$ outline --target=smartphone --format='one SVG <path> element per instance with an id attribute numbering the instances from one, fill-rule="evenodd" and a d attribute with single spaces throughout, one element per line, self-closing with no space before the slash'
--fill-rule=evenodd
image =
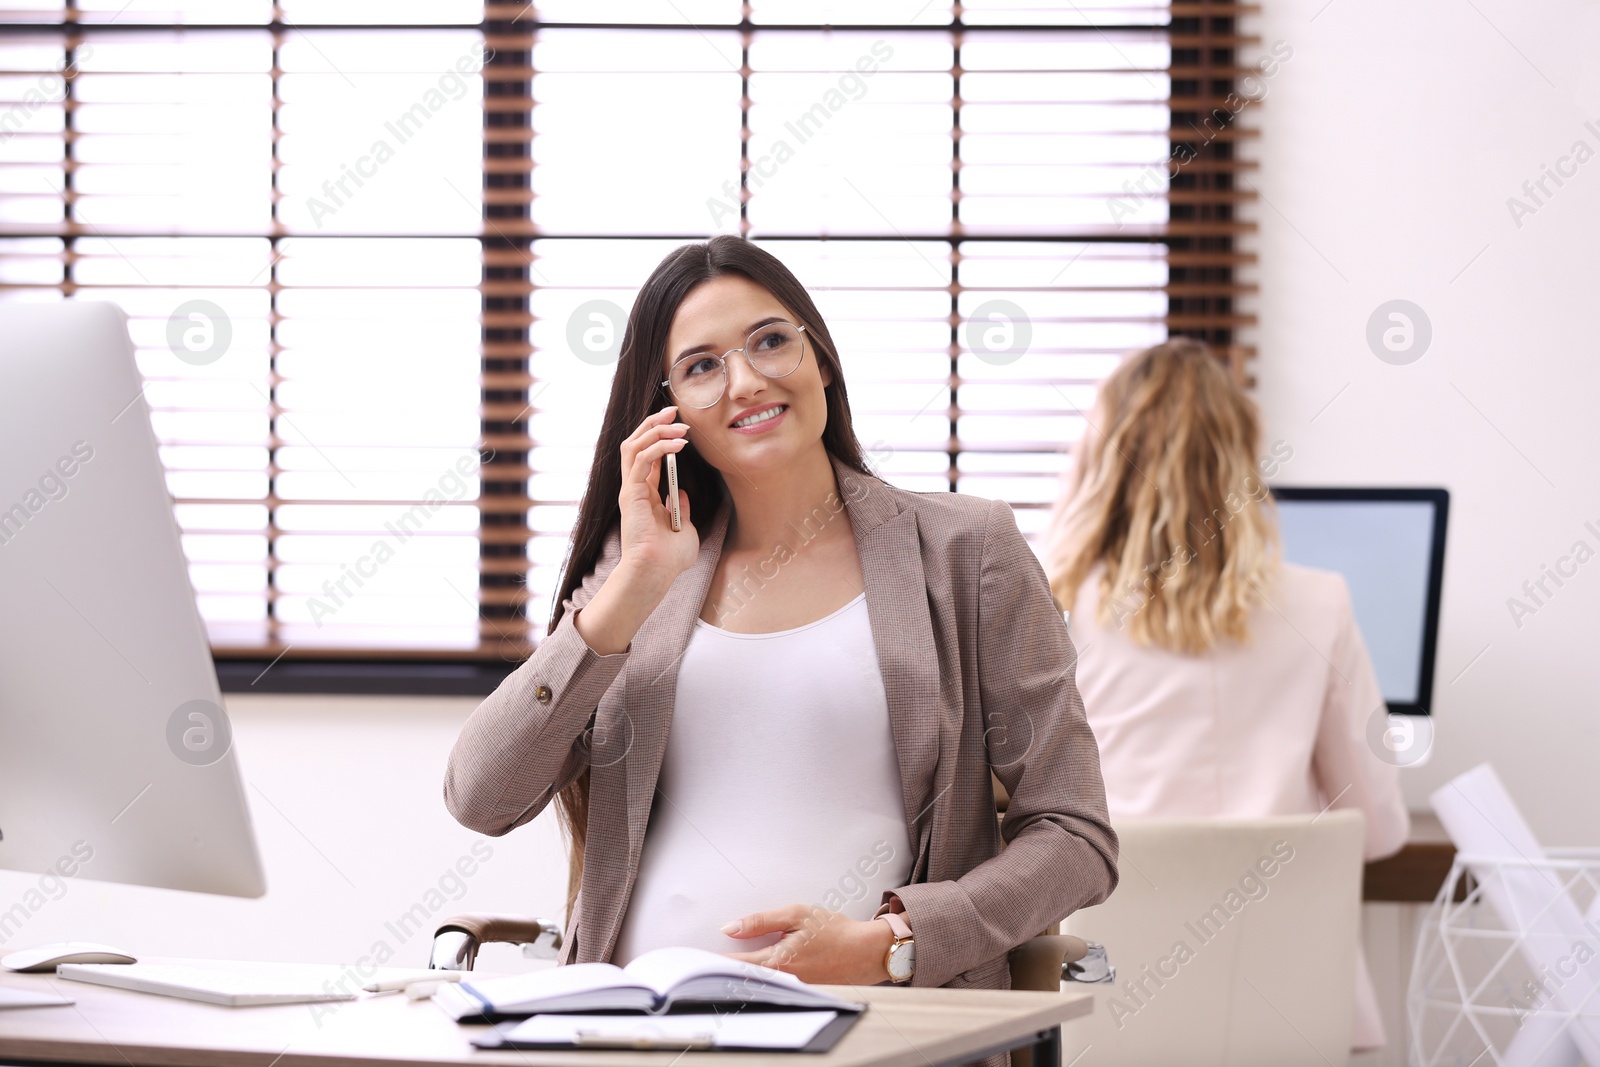
<path id="1" fill-rule="evenodd" d="M 670 509 L 672 531 L 677 532 L 681 531 L 681 522 L 676 457 L 675 453 L 667 453 L 666 458 L 668 505 Z"/>

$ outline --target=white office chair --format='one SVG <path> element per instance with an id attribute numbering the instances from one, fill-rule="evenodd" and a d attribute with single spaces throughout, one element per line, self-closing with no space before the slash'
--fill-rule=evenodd
<path id="1" fill-rule="evenodd" d="M 1237 1067 L 1346 1064 L 1352 1035 L 1354 975 L 1362 878 L 1363 816 L 1354 811 L 1330 811 L 1318 817 L 1285 817 L 1238 821 L 1154 820 L 1118 823 L 1120 883 L 1107 902 L 1068 917 L 1065 931 L 1105 945 L 1117 967 L 1113 984 L 1077 986 L 1095 992 L 1094 1014 L 1063 1026 L 1062 1062 L 1082 1067 L 1189 1064 Z"/>

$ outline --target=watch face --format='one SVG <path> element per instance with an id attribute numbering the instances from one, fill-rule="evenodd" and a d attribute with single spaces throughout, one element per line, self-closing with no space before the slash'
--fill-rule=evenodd
<path id="1" fill-rule="evenodd" d="M 914 942 L 909 941 L 903 944 L 896 944 L 891 950 L 888 961 L 888 971 L 890 976 L 894 981 L 901 982 L 909 980 L 914 972 L 914 961 L 915 949 Z"/>

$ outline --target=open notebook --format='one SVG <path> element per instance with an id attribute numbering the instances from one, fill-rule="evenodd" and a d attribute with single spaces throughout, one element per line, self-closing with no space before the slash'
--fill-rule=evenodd
<path id="1" fill-rule="evenodd" d="M 573 964 L 518 976 L 462 982 L 446 986 L 434 994 L 434 1003 L 458 1021 L 500 1020 L 542 1013 L 629 1012 L 661 1014 L 685 1005 L 746 1007 L 754 1009 L 820 1009 L 858 1013 L 864 1005 L 839 998 L 786 973 L 694 948 L 663 948 L 644 953 L 623 968 L 604 963 Z"/>

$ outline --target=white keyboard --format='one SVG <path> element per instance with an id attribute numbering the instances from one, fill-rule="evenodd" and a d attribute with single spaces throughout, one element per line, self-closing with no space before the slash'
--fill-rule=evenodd
<path id="1" fill-rule="evenodd" d="M 56 969 L 60 978 L 141 992 L 172 996 L 232 1007 L 351 1000 L 357 998 L 354 993 L 340 992 L 337 984 L 342 976 L 349 983 L 345 970 L 327 965 L 258 964 L 236 969 L 207 968 L 203 966 L 137 963 L 133 964 L 62 964 Z"/>

